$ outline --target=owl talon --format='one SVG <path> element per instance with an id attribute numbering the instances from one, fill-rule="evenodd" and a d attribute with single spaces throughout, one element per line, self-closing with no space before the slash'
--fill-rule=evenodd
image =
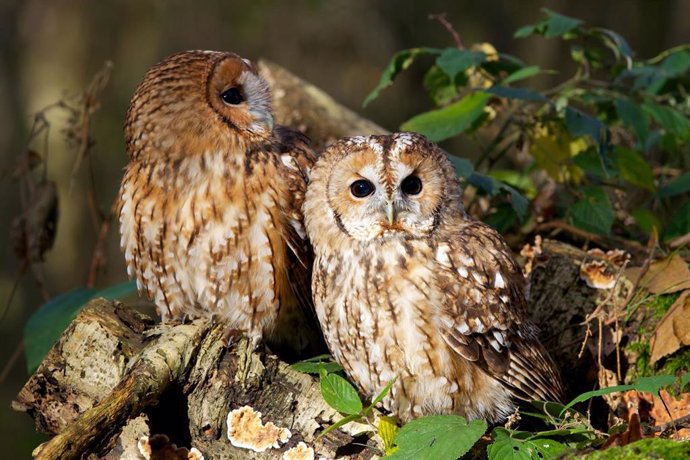
<path id="1" fill-rule="evenodd" d="M 223 333 L 222 341 L 224 346 L 229 349 L 233 343 L 234 339 L 238 339 L 244 334 L 243 330 L 236 328 L 226 328 Z"/>

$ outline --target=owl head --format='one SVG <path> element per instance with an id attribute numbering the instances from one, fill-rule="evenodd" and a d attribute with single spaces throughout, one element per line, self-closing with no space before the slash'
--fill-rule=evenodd
<path id="1" fill-rule="evenodd" d="M 307 230 L 316 248 L 322 243 L 332 247 L 343 237 L 364 242 L 390 238 L 424 238 L 432 234 L 442 220 L 448 216 L 464 216 L 462 193 L 454 168 L 442 150 L 423 136 L 415 133 L 399 133 L 390 135 L 345 138 L 330 146 L 321 156 L 312 170 L 304 208 Z"/>
<path id="2" fill-rule="evenodd" d="M 270 138 L 273 128 L 273 117 L 269 87 L 250 61 L 230 52 L 204 51 L 185 51 L 171 56 L 151 68 L 135 92 L 126 117 L 125 136 L 130 156 L 134 158 L 145 156 L 148 160 L 160 156 L 167 159 L 221 149 L 237 148 L 246 149 L 253 143 Z"/>

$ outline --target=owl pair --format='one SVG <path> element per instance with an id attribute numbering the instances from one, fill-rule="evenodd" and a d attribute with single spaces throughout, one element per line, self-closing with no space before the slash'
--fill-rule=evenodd
<path id="1" fill-rule="evenodd" d="M 127 114 L 125 137 L 130 160 L 121 186 L 119 216 L 129 276 L 135 277 L 140 291 L 154 301 L 163 319 L 210 315 L 257 341 L 263 338 L 275 348 L 305 351 L 320 340 L 318 328 L 309 323 L 314 311 L 329 350 L 366 397 L 372 397 L 394 378 L 398 378 L 382 405 L 404 421 L 420 415 L 451 413 L 494 421 L 504 419 L 515 407 L 515 398 L 557 400 L 562 396 L 558 375 L 527 319 L 524 280 L 503 239 L 491 228 L 469 217 L 463 209 L 461 188 L 452 165 L 441 150 L 422 136 L 408 133 L 343 139 L 333 144 L 316 160 L 302 135 L 274 125 L 269 88 L 252 63 L 232 53 L 192 51 L 176 54 L 151 68 L 136 91 Z"/>

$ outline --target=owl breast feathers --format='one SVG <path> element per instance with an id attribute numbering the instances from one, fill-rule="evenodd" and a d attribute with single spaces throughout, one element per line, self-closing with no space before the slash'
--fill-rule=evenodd
<path id="1" fill-rule="evenodd" d="M 303 136 L 280 127 L 274 129 L 270 94 L 267 84 L 251 62 L 232 53 L 203 51 L 188 51 L 171 56 L 149 70 L 133 96 L 127 115 L 125 133 L 129 161 L 120 190 L 119 207 L 121 242 L 130 276 L 135 277 L 140 291 L 153 300 L 163 318 L 210 317 L 227 324 L 228 330 L 244 331 L 257 341 L 262 337 L 286 344 L 296 351 L 303 350 L 316 335 L 308 326 L 301 307 L 308 309 L 311 299 L 309 285 L 312 257 L 302 224 L 301 206 L 306 186 L 306 175 L 314 159 Z"/>
<path id="2" fill-rule="evenodd" d="M 315 253 L 312 287 L 317 315 L 332 354 L 363 393 L 372 398 L 397 376 L 397 381 L 382 404 L 405 421 L 421 415 L 451 413 L 498 422 L 515 410 L 515 399 L 561 400 L 563 392 L 557 370 L 537 338 L 536 329 L 527 319 L 524 279 L 504 240 L 496 231 L 464 213 L 461 187 L 451 163 L 440 149 L 420 135 L 406 133 L 387 136 L 355 137 L 336 142 L 320 157 L 312 171 L 304 205 L 306 228 Z"/>

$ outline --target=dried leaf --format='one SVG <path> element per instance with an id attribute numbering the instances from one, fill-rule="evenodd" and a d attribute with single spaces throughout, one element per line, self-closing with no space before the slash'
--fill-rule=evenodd
<path id="1" fill-rule="evenodd" d="M 678 298 L 659 322 L 650 341 L 650 350 L 651 354 L 650 361 L 652 365 L 660 359 L 677 351 L 683 346 L 690 345 L 690 290 L 686 290 Z"/>
<path id="2" fill-rule="evenodd" d="M 650 393 L 640 393 L 641 398 L 646 400 L 651 408 L 648 415 L 653 419 L 651 426 L 661 426 L 671 422 L 671 417 L 676 420 L 683 417 L 690 415 L 690 393 L 682 393 L 676 397 L 673 397 L 664 390 L 660 391 L 661 398 Z M 680 428 L 678 432 L 678 439 L 687 439 L 690 435 L 690 428 Z M 662 433 L 658 431 L 654 434 L 658 436 Z M 669 418 L 669 410 L 671 414 Z"/>
<path id="3" fill-rule="evenodd" d="M 690 270 L 684 260 L 679 255 L 674 255 L 667 258 L 652 263 L 640 282 L 640 287 L 647 289 L 651 294 L 666 294 L 681 291 L 686 289 L 690 289 Z M 634 267 L 626 270 L 625 274 L 627 278 L 634 282 L 639 276 L 642 270 L 642 267 Z"/>

